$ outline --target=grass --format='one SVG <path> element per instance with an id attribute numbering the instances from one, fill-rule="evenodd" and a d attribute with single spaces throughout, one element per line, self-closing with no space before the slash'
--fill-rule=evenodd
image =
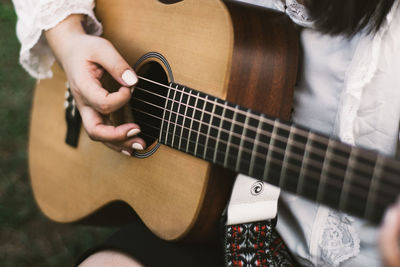
<path id="1" fill-rule="evenodd" d="M 0 0 L 0 130 L 0 262 L 2 266 L 72 266 L 79 254 L 98 242 L 110 233 L 110 229 L 104 229 L 85 226 L 59 224 L 52 222 L 43 216 L 36 206 L 31 190 L 27 165 L 27 151 L 29 120 L 31 103 L 35 81 L 18 65 L 18 55 L 20 46 L 15 35 L 16 16 L 10 1 L 6 0 Z"/>

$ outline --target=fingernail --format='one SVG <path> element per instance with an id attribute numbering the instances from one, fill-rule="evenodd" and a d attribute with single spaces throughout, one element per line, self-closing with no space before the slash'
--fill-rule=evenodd
<path id="1" fill-rule="evenodd" d="M 124 150 L 120 151 L 123 152 L 121 153 L 128 156 L 132 156 L 131 155 L 128 151 Z"/>
<path id="2" fill-rule="evenodd" d="M 127 133 L 127 137 L 131 137 L 136 135 L 140 133 L 140 129 L 138 129 L 136 128 L 131 130 Z"/>
<path id="3" fill-rule="evenodd" d="M 137 143 L 133 143 L 132 146 L 133 149 L 136 150 L 143 150 L 143 146 L 141 144 Z"/>
<path id="4" fill-rule="evenodd" d="M 123 74 L 122 73 L 122 78 L 125 83 L 129 86 L 131 86 L 137 83 L 138 79 L 136 75 L 135 75 L 133 71 L 129 70 L 125 70 Z"/>

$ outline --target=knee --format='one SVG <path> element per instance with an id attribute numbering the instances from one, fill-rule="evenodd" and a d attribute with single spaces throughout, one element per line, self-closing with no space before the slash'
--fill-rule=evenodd
<path id="1" fill-rule="evenodd" d="M 100 251 L 91 255 L 82 262 L 78 267 L 100 267 L 98 266 L 107 267 L 117 266 L 124 267 L 140 267 L 144 266 L 131 257 L 121 252 L 112 250 L 103 250 L 105 251 Z"/>

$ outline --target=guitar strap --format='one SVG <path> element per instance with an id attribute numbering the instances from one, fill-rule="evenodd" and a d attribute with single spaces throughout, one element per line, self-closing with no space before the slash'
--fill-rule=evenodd
<path id="1" fill-rule="evenodd" d="M 227 212 L 227 223 L 228 225 L 259 221 L 273 219 L 277 216 L 277 205 L 280 192 L 280 188 L 239 173 L 236 179 L 233 188 Z"/>
<path id="2" fill-rule="evenodd" d="M 276 187 L 241 174 L 239 174 L 236 179 L 229 204 L 227 210 L 227 215 L 224 236 L 225 265 L 234 267 L 239 266 L 296 266 L 295 261 L 288 250 L 287 247 L 275 229 L 277 221 L 277 205 L 280 192 L 280 189 Z"/>

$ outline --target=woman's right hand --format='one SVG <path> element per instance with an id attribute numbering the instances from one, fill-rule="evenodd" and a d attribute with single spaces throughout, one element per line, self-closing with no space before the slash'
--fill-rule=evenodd
<path id="1" fill-rule="evenodd" d="M 130 156 L 134 150 L 142 150 L 146 145 L 143 139 L 136 137 L 140 130 L 139 125 L 132 123 L 127 123 L 117 126 L 110 125 L 107 115 L 117 110 L 122 107 L 130 100 L 131 94 L 131 87 L 137 83 L 138 79 L 134 71 L 109 41 L 103 38 L 86 34 L 82 26 L 83 15 L 71 15 L 56 26 L 45 33 L 49 44 L 58 60 L 61 64 L 67 76 L 71 91 L 81 115 L 83 124 L 86 131 L 91 139 L 96 141 L 100 141 L 111 148 Z M 105 70 L 111 74 L 116 81 L 121 85 L 120 89 L 116 92 L 110 93 L 102 87 L 100 80 Z"/>

